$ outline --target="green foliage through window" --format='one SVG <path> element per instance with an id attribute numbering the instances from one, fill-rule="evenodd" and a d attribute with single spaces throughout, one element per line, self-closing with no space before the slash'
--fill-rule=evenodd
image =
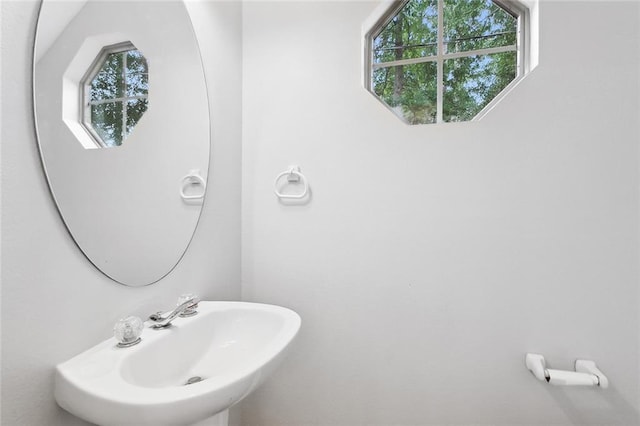
<path id="1" fill-rule="evenodd" d="M 490 0 L 408 0 L 374 33 L 371 42 L 371 90 L 398 115 L 410 124 L 417 124 L 471 120 L 518 75 L 518 17 Z"/>
<path id="2" fill-rule="evenodd" d="M 85 125 L 90 125 L 90 132 L 96 136 L 100 145 L 108 147 L 121 145 L 134 128 L 148 107 L 148 64 L 142 53 L 130 43 L 126 43 L 105 49 L 93 66 L 97 69 L 90 75 L 84 89 L 89 92 L 84 95 L 88 100 L 84 119 Z"/>

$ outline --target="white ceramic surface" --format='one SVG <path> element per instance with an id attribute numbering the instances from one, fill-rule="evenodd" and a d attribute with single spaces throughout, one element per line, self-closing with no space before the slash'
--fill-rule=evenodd
<path id="1" fill-rule="evenodd" d="M 114 337 L 57 366 L 55 382 L 55 399 L 62 408 L 83 419 L 101 425 L 184 425 L 191 424 L 227 409 L 253 391 L 274 369 L 298 331 L 301 323 L 299 315 L 286 308 L 270 305 L 240 302 L 200 302 L 198 315 L 190 318 L 177 318 L 170 328 L 157 330 L 145 327 L 141 343 L 131 348 L 118 348 Z M 198 375 L 204 380 L 185 386 L 188 379 Z"/>

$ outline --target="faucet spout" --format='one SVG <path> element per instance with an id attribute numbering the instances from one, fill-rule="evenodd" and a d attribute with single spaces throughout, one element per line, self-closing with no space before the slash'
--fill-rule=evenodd
<path id="1" fill-rule="evenodd" d="M 160 312 L 155 313 L 149 316 L 149 320 L 151 321 L 151 328 L 164 328 L 170 326 L 172 321 L 181 314 L 195 309 L 200 301 L 199 297 L 195 296 L 188 299 L 179 305 L 172 311 L 164 313 Z"/>

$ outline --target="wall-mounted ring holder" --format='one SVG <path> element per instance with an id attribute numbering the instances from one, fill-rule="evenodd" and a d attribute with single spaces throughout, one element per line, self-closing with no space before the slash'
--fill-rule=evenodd
<path id="1" fill-rule="evenodd" d="M 309 185 L 306 177 L 301 172 L 298 165 L 291 166 L 285 171 L 281 173 L 275 178 L 274 185 L 275 187 L 274 192 L 277 197 L 282 200 L 301 200 L 309 195 Z M 303 184 L 302 192 L 295 194 L 286 194 L 280 191 L 289 184 Z M 286 175 L 286 185 L 281 185 L 280 183 Z"/>
<path id="2" fill-rule="evenodd" d="M 198 200 L 203 200 L 205 195 L 206 189 L 206 182 L 202 176 L 200 176 L 200 170 L 191 170 L 188 175 L 184 176 L 181 182 L 180 191 L 180 195 L 183 200 L 187 202 L 190 202 Z M 184 191 L 188 188 L 194 185 L 201 186 L 201 192 L 191 195 L 189 195 Z"/>

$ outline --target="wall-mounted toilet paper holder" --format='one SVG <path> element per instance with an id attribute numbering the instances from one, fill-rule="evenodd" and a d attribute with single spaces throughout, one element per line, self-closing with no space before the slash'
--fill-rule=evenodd
<path id="1" fill-rule="evenodd" d="M 608 388 L 608 379 L 597 367 L 594 361 L 586 360 L 576 360 L 575 365 L 575 371 L 558 370 L 546 368 L 546 362 L 543 355 L 527 353 L 525 359 L 526 366 L 533 374 L 538 379 L 557 386 L 597 386 L 603 388 Z"/>

